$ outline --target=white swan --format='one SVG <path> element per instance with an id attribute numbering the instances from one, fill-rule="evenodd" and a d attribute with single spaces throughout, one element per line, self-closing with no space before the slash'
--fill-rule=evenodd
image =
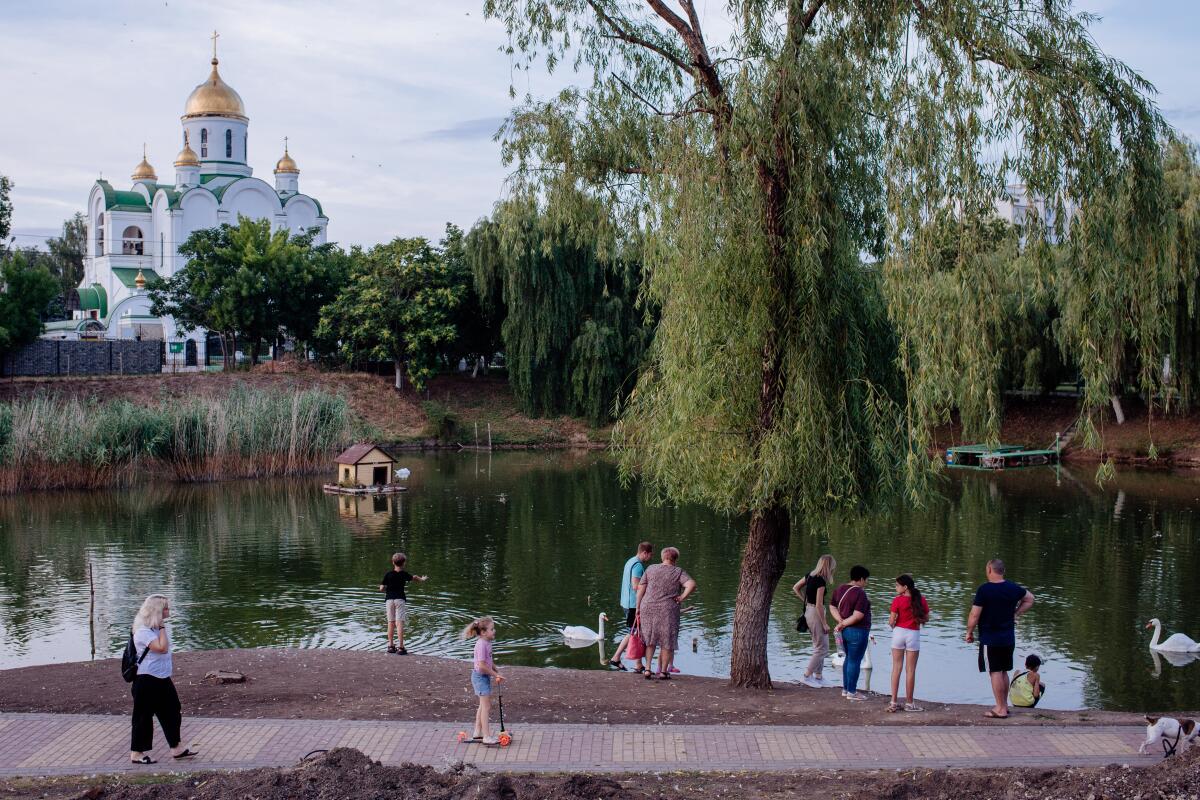
<path id="1" fill-rule="evenodd" d="M 860 671 L 869 671 L 873 670 L 870 645 L 868 645 L 862 662 L 860 666 Z M 845 660 L 845 652 L 841 650 L 837 650 L 831 657 L 831 665 L 836 668 L 843 667 Z M 876 640 L 874 636 L 870 634 L 869 639 L 869 643 L 874 644 Z"/>
<path id="2" fill-rule="evenodd" d="M 604 624 L 608 619 L 607 615 L 601 611 L 598 617 L 599 634 L 584 626 L 567 626 L 563 628 L 561 632 L 564 639 L 576 641 L 593 642 L 603 640 L 605 635 L 605 628 Z"/>
<path id="3" fill-rule="evenodd" d="M 1154 633 L 1148 648 L 1154 650 L 1168 652 L 1200 652 L 1200 643 L 1181 633 L 1173 634 L 1163 642 L 1159 642 L 1162 626 L 1160 620 L 1154 617 L 1146 626 L 1146 628 L 1154 627 Z"/>

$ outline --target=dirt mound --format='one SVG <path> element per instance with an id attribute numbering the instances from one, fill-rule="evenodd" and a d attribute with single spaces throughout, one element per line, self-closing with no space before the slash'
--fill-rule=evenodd
<path id="1" fill-rule="evenodd" d="M 1145 769 L 1113 766 L 1098 770 L 1023 770 L 1008 772 L 923 771 L 906 773 L 901 777 L 879 787 L 875 796 L 889 800 L 957 800 L 964 797 L 981 800 L 1121 800 L 1136 798 L 1159 800 L 1196 800 L 1200 795 L 1200 747 L 1183 755 L 1166 759 L 1160 764 Z"/>
<path id="2" fill-rule="evenodd" d="M 338 748 L 291 770 L 263 769 L 241 772 L 196 775 L 178 783 L 152 786 L 140 785 L 121 785 L 105 787 L 98 797 L 107 800 L 223 800 L 229 798 L 253 797 L 259 800 L 290 800 L 301 797 L 310 800 L 348 800 L 352 798 L 386 798 L 390 800 L 629 800 L 645 796 L 633 793 L 608 778 L 584 775 L 559 776 L 485 775 L 465 768 L 442 773 L 430 767 L 411 765 L 396 767 L 382 766 L 357 750 Z"/>

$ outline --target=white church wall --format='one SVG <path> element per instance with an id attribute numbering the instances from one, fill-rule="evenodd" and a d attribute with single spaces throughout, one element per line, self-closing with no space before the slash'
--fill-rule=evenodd
<path id="1" fill-rule="evenodd" d="M 281 210 L 281 205 L 278 197 L 271 186 L 259 179 L 251 178 L 235 181 L 224 193 L 221 200 L 221 210 L 229 214 L 229 224 L 236 226 L 238 215 L 254 219 L 273 219 Z"/>
<path id="2" fill-rule="evenodd" d="M 201 117 L 182 121 L 193 151 L 197 153 L 201 161 L 203 174 L 221 173 L 250 176 L 253 170 L 247 165 L 247 140 L 248 124 L 243 121 L 221 117 Z M 232 156 L 226 156 L 226 130 L 231 132 Z M 207 148 L 203 143 L 205 138 L 203 131 L 207 131 Z"/>
<path id="3" fill-rule="evenodd" d="M 285 206 L 287 214 L 288 226 L 291 232 L 295 234 L 303 233 L 306 229 L 317 225 L 318 210 L 315 203 L 309 198 L 302 196 L 297 196 L 290 199 Z"/>

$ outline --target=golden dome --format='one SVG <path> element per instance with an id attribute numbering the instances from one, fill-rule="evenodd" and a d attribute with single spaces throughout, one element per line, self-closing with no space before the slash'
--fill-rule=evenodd
<path id="1" fill-rule="evenodd" d="M 286 143 L 285 144 L 285 153 L 278 161 L 274 170 L 275 174 L 287 173 L 296 174 L 300 172 L 296 163 L 289 155 Z"/>
<path id="2" fill-rule="evenodd" d="M 215 56 L 212 60 L 212 70 L 209 78 L 194 89 L 185 105 L 184 119 L 209 116 L 230 117 L 243 120 L 247 119 L 243 102 L 238 93 L 222 80 L 218 72 L 218 60 Z"/>
<path id="3" fill-rule="evenodd" d="M 190 147 L 188 140 L 187 132 L 185 130 L 185 140 L 184 147 L 177 156 L 173 166 L 180 167 L 200 167 L 200 162 L 197 155 Z"/>
<path id="4" fill-rule="evenodd" d="M 132 180 L 136 181 L 143 180 L 157 181 L 157 175 L 152 165 L 148 162 L 144 147 L 143 160 L 136 166 L 134 171 L 131 176 Z"/>

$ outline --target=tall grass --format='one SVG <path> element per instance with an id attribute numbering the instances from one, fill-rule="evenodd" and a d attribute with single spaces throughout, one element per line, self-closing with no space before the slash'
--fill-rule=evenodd
<path id="1" fill-rule="evenodd" d="M 174 401 L 165 399 L 153 407 L 138 406 L 123 400 L 104 402 L 41 396 L 0 405 L 0 493 L 41 488 L 90 488 L 128 483 L 165 472 L 179 481 L 295 474 L 329 466 L 332 451 L 372 432 L 356 417 L 343 397 L 319 391 L 264 392 L 237 387 L 224 397 Z"/>

